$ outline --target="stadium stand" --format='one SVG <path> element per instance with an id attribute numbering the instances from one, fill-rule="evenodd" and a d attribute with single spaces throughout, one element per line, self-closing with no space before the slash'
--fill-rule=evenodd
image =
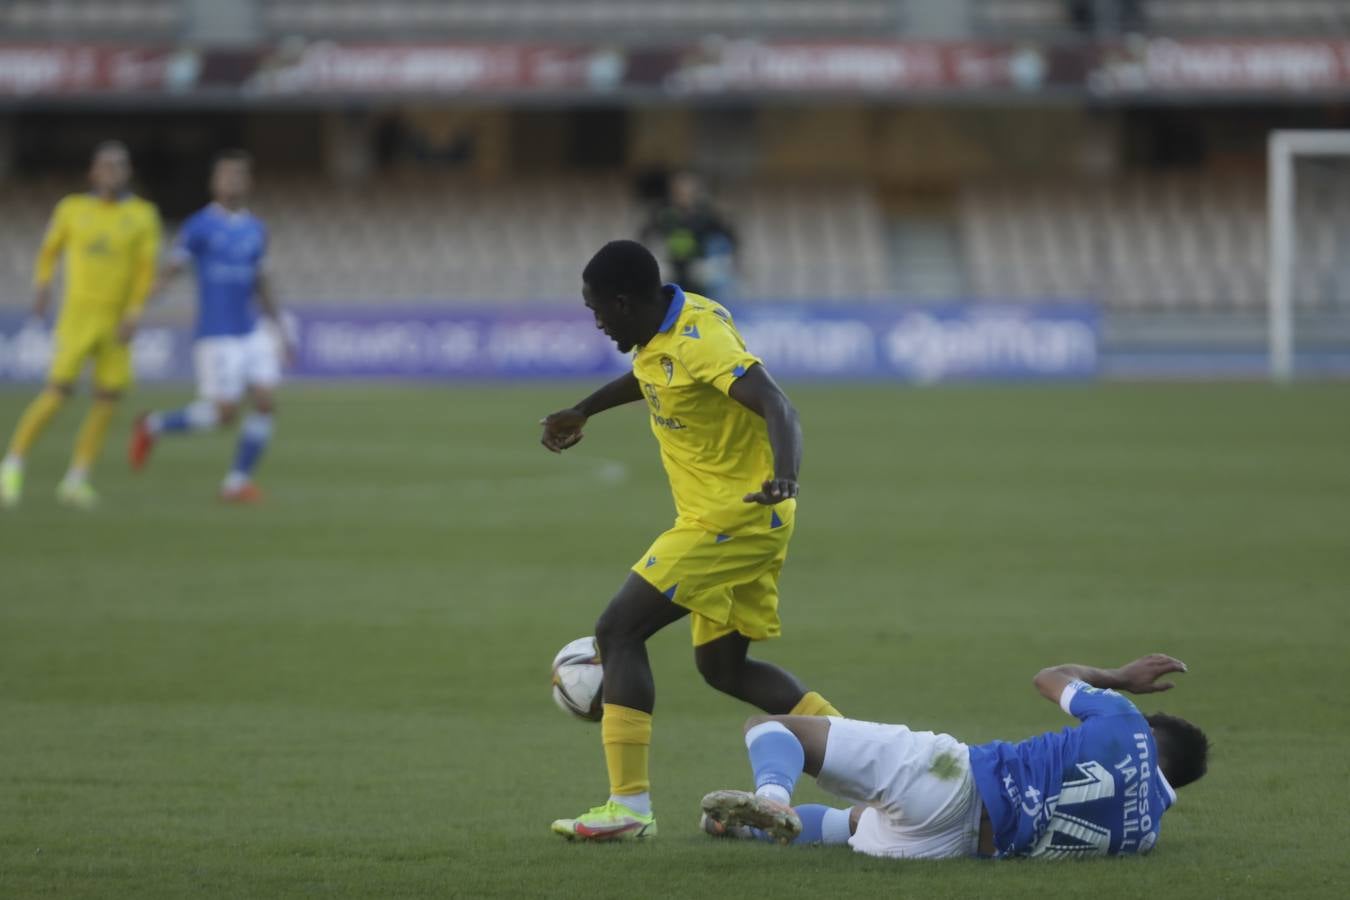
<path id="1" fill-rule="evenodd" d="M 71 38 L 171 40 L 177 36 L 185 21 L 185 9 L 182 0 L 0 0 L 0 34 L 7 38 Z"/>
<path id="2" fill-rule="evenodd" d="M 388 38 L 432 35 L 466 37 L 517 37 L 546 30 L 576 36 L 664 39 L 701 35 L 872 36 L 904 34 L 909 24 L 908 0 L 834 0 L 828 3 L 793 0 L 447 0 L 258 0 L 263 31 L 274 37 L 297 35 Z M 1136 0 L 1145 31 L 1168 34 L 1293 35 L 1345 34 L 1350 31 L 1350 0 Z M 41 37 L 164 40 L 178 37 L 189 20 L 185 0 L 0 0 L 0 34 L 15 37 Z M 1069 0 L 972 0 L 971 29 L 983 36 L 1067 35 L 1074 32 Z"/>
<path id="3" fill-rule="evenodd" d="M 498 183 L 459 180 L 451 176 L 411 173 L 378 179 L 360 187 L 336 188 L 317 178 L 279 179 L 261 189 L 255 208 L 271 229 L 276 280 L 290 298 L 327 302 L 414 301 L 493 302 L 571 298 L 577 294 L 580 265 L 607 239 L 636 233 L 643 216 L 625 181 L 615 178 L 524 179 Z M 725 206 L 734 212 L 745 266 L 741 295 L 785 299 L 875 299 L 887 296 L 889 286 L 882 216 L 873 195 L 862 182 L 817 184 L 741 184 L 721 195 Z M 33 255 L 51 205 L 73 185 L 32 180 L 5 188 L 7 215 L 0 218 L 4 296 L 11 305 L 25 303 Z"/>
<path id="4" fill-rule="evenodd" d="M 961 194 L 961 217 L 966 258 L 977 295 L 995 297 L 1097 297 L 1110 308 L 1125 310 L 1258 309 L 1265 301 L 1267 244 L 1264 188 L 1259 180 L 1193 176 L 1141 176 L 1106 183 L 1062 184 L 995 183 L 968 186 Z M 1332 307 L 1350 290 L 1350 272 L 1337 249 L 1350 233 L 1350 172 L 1333 169 L 1302 171 L 1297 216 L 1301 244 L 1295 299 L 1302 308 Z"/>
<path id="5" fill-rule="evenodd" d="M 727 209 L 732 211 L 742 243 L 741 260 L 744 268 L 740 293 L 745 296 L 781 299 L 872 300 L 892 294 L 883 218 L 874 193 L 862 182 L 835 182 L 819 185 L 763 182 L 729 188 L 720 194 Z"/>
<path id="6" fill-rule="evenodd" d="M 272 230 L 276 279 L 291 299 L 321 302 L 501 302 L 565 300 L 575 296 L 579 266 L 598 245 L 617 235 L 635 233 L 644 215 L 623 178 L 570 177 L 490 183 L 425 172 L 382 177 L 359 187 L 337 188 L 317 177 L 280 178 L 261 189 L 256 208 Z M 990 181 L 970 183 L 959 192 L 957 242 L 969 293 L 981 297 L 1030 300 L 1095 298 L 1117 311 L 1258 310 L 1266 297 L 1266 215 L 1263 183 L 1253 177 L 1143 175 L 1109 181 L 1063 182 Z M 888 224 L 874 191 L 864 182 L 751 181 L 729 185 L 718 196 L 734 217 L 741 242 L 741 296 L 748 299 L 884 302 L 897 299 L 904 280 L 887 242 Z M 1350 237 L 1350 167 L 1330 165 L 1301 170 L 1297 219 L 1300 259 L 1294 298 L 1304 310 L 1329 309 L 1350 295 L 1350 259 L 1341 251 Z M 0 295 L 10 307 L 27 304 L 33 255 L 51 204 L 74 185 L 47 180 L 31 180 L 6 186 L 6 216 L 0 218 Z"/>
<path id="7" fill-rule="evenodd" d="M 1350 0 L 1143 0 L 1137 4 L 1145 32 L 1180 35 L 1322 36 L 1350 32 Z M 973 17 L 975 31 L 986 36 L 1024 36 L 1067 33 L 1073 26 L 1070 3 L 1065 0 L 977 0 Z"/>
<path id="8" fill-rule="evenodd" d="M 537 33 L 542 29 L 593 35 L 663 38 L 679 35 L 714 33 L 743 35 L 756 33 L 830 35 L 894 34 L 900 29 L 903 4 L 888 0 L 834 0 L 828 4 L 801 0 L 724 0 L 720 2 L 682 2 L 678 0 L 498 0 L 449 0 L 389 0 L 380 4 L 361 0 L 267 0 L 263 10 L 264 25 L 272 34 L 363 35 L 399 36 L 414 33 L 454 32 L 458 35 Z"/>

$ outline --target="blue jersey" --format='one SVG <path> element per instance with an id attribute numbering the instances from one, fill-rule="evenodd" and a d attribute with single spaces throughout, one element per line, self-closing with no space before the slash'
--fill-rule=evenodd
<path id="1" fill-rule="evenodd" d="M 174 253 L 181 258 L 193 260 L 198 287 L 198 315 L 196 333 L 197 338 L 246 335 L 254 330 L 257 317 L 253 301 L 267 245 L 267 232 L 261 221 L 246 211 L 232 212 L 216 204 L 211 204 L 194 214 L 183 224 L 174 246 Z"/>
<path id="2" fill-rule="evenodd" d="M 1060 705 L 1083 724 L 1015 743 L 997 741 L 969 748 L 972 775 L 991 820 L 998 856 L 1084 857 L 1149 852 L 1157 841 L 1162 813 L 1175 802 L 1175 793 L 1158 768 L 1156 745 L 1148 722 L 1129 700 L 1114 691 L 1097 689 L 1079 680 L 1064 688 Z"/>

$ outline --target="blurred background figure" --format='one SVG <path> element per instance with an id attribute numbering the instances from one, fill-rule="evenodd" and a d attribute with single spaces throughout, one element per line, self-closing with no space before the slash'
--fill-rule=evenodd
<path id="1" fill-rule="evenodd" d="M 734 229 L 709 199 L 704 183 L 696 174 L 684 170 L 669 178 L 668 198 L 656 207 L 641 232 L 640 239 L 663 258 L 666 266 L 665 276 L 689 291 L 723 301 L 731 300 L 735 290 L 736 242 Z"/>
<path id="2" fill-rule="evenodd" d="M 70 465 L 56 492 L 63 505 L 91 509 L 98 499 L 88 477 L 103 448 L 118 403 L 133 379 L 131 344 L 152 285 L 161 241 L 161 227 L 156 207 L 129 191 L 132 169 L 128 147 L 119 140 L 104 140 L 95 147 L 88 172 L 90 192 L 66 195 L 53 211 L 34 265 L 32 314 L 41 321 L 50 312 L 56 267 L 63 262 L 65 290 L 58 314 L 52 358 L 45 388 L 21 415 L 0 468 L 0 506 L 14 507 L 23 493 L 25 458 L 69 397 L 87 364 L 92 368 L 94 400 L 77 437 Z"/>
<path id="3" fill-rule="evenodd" d="M 226 150 L 215 156 L 210 185 L 213 202 L 186 220 L 161 273 L 161 286 L 171 283 L 189 264 L 196 272 L 198 306 L 193 355 L 197 379 L 197 399 L 181 408 L 141 415 L 135 425 L 128 456 L 134 470 L 144 467 L 159 436 L 198 434 L 233 425 L 246 398 L 252 408 L 242 420 L 234 461 L 219 489 L 224 502 L 256 503 L 263 497 L 252 478 L 274 431 L 275 393 L 281 381 L 285 328 L 266 274 L 267 229 L 246 207 L 253 186 L 252 157 L 243 150 Z"/>

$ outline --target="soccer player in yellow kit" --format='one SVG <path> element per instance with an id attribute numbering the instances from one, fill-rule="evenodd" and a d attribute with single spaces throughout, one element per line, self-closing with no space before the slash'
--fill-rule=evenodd
<path id="1" fill-rule="evenodd" d="M 51 283 L 59 257 L 65 255 L 65 295 L 55 331 L 54 353 L 46 388 L 28 407 L 20 419 L 0 467 L 0 504 L 12 508 L 22 495 L 24 459 L 36 440 L 68 399 L 85 364 L 93 361 L 94 401 L 78 434 L 70 467 L 57 491 L 58 500 L 67 505 L 89 509 L 98 499 L 87 478 L 102 447 L 120 397 L 132 381 L 130 343 L 153 282 L 161 237 L 160 220 L 153 204 L 128 192 L 131 169 L 129 151 L 122 142 L 106 141 L 95 149 L 89 174 L 92 192 L 64 197 L 54 211 L 36 262 L 34 313 L 44 317 L 51 301 Z"/>
<path id="2" fill-rule="evenodd" d="M 602 411 L 645 398 L 677 508 L 677 522 L 645 552 L 594 627 L 604 668 L 602 738 L 610 782 L 610 801 L 576 818 L 555 820 L 552 831 L 574 840 L 606 841 L 651 838 L 657 833 L 649 793 L 648 758 L 655 690 L 644 642 L 664 626 L 690 615 L 697 668 L 712 687 L 773 714 L 839 715 L 831 705 L 782 668 L 747 656 L 750 642 L 779 635 L 777 580 L 794 526 L 803 438 L 795 409 L 739 335 L 727 310 L 712 300 L 661 283 L 657 260 L 639 242 L 615 241 L 603 246 L 583 271 L 583 297 L 601 329 L 626 353 L 634 350 L 633 369 L 575 405 L 544 418 L 543 446 L 558 453 L 577 444 L 587 419 Z"/>

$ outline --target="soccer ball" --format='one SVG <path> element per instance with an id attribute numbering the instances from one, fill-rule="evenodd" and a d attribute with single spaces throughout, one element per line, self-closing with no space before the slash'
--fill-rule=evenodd
<path id="1" fill-rule="evenodd" d="M 602 680 L 603 670 L 595 638 L 589 635 L 570 642 L 559 651 L 552 663 L 552 692 L 555 703 L 566 712 L 583 720 L 599 721 L 603 714 Z"/>

